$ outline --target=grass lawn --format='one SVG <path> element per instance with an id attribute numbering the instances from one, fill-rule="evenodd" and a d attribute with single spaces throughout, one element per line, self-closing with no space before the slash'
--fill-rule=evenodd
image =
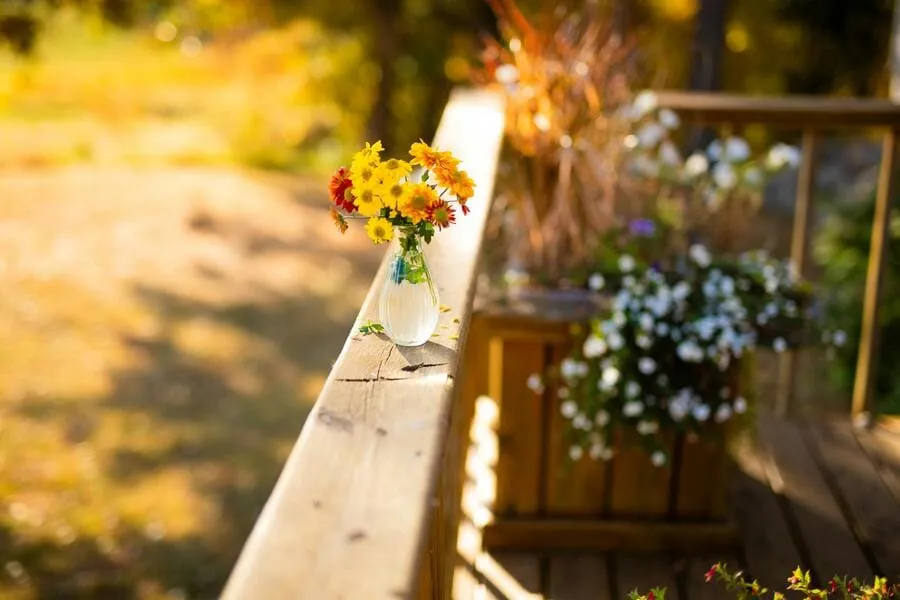
<path id="1" fill-rule="evenodd" d="M 329 224 L 323 181 L 221 169 L 75 168 L 0 173 L 0 476 L 0 598 L 216 598 L 345 337 L 382 253 L 371 247 L 359 228 L 342 238 Z"/>

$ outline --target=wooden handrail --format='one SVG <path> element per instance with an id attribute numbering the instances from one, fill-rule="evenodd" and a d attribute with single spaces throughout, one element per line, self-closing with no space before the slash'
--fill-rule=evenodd
<path id="1" fill-rule="evenodd" d="M 843 98 L 812 96 L 764 97 L 715 93 L 665 91 L 656 93 L 658 106 L 672 109 L 689 121 L 712 123 L 733 123 L 737 124 L 754 123 L 786 126 L 798 129 L 809 128 L 827 129 L 849 127 L 900 127 L 900 105 L 887 100 L 863 98 Z"/>
<path id="2" fill-rule="evenodd" d="M 488 91 L 456 90 L 449 100 L 433 144 L 454 153 L 476 182 L 471 214 L 438 236 L 426 250 L 443 303 L 452 309 L 441 315 L 441 336 L 419 348 L 398 348 L 381 336 L 355 336 L 360 321 L 377 317 L 377 300 L 387 261 L 383 262 L 351 333 L 287 461 L 278 482 L 244 548 L 223 595 L 224 600 L 366 599 L 371 600 L 419 597 L 422 584 L 419 575 L 427 554 L 434 514 L 442 468 L 459 353 L 464 344 L 471 311 L 475 278 L 503 132 L 504 115 L 502 98 Z"/>

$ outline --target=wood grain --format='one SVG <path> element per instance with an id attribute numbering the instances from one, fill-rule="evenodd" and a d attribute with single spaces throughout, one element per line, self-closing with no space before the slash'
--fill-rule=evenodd
<path id="1" fill-rule="evenodd" d="M 619 598 L 624 598 L 633 590 L 643 593 L 649 592 L 651 588 L 661 587 L 666 588 L 666 600 L 678 600 L 679 596 L 671 560 L 664 556 L 656 554 L 631 555 L 616 555 L 614 562 L 618 594 Z"/>
<path id="2" fill-rule="evenodd" d="M 681 458 L 678 473 L 678 488 L 675 506 L 675 519 L 723 521 L 727 516 L 726 511 L 728 487 L 728 479 L 731 463 L 727 447 L 723 447 L 722 442 L 700 439 L 694 442 L 681 439 Z"/>
<path id="3" fill-rule="evenodd" d="M 553 557 L 550 561 L 550 572 L 548 590 L 548 600 L 608 600 L 611 595 L 609 576 L 606 556 L 597 554 L 578 554 Z"/>
<path id="4" fill-rule="evenodd" d="M 670 463 L 663 467 L 657 467 L 652 464 L 646 451 L 636 445 L 636 440 L 625 434 L 618 437 L 616 445 L 616 455 L 612 462 L 611 491 L 609 513 L 612 518 L 645 518 L 663 517 L 668 513 L 670 501 L 670 484 L 672 473 Z M 670 438 L 667 445 L 668 455 L 672 456 L 673 443 Z"/>
<path id="5" fill-rule="evenodd" d="M 427 251 L 443 303 L 453 309 L 441 317 L 452 326 L 458 318 L 458 331 L 416 349 L 399 349 L 381 336 L 349 337 L 227 584 L 223 597 L 227 600 L 264 598 L 269 599 L 407 598 L 418 593 L 420 567 L 428 555 L 428 543 L 448 435 L 458 352 L 465 340 L 474 290 L 475 276 L 503 130 L 503 105 L 498 96 L 486 91 L 456 91 L 447 105 L 434 144 L 455 153 L 477 184 L 470 217 L 438 236 Z M 381 279 L 376 279 L 356 322 L 375 315 Z M 402 368 L 419 364 L 413 371 Z"/>

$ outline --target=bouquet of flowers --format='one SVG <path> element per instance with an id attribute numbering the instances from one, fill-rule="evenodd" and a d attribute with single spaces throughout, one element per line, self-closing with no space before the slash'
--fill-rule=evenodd
<path id="1" fill-rule="evenodd" d="M 618 432 L 627 434 L 649 452 L 653 465 L 662 466 L 668 462 L 663 433 L 679 432 L 691 435 L 720 435 L 722 428 L 710 427 L 710 423 L 725 423 L 749 409 L 741 388 L 741 358 L 762 343 L 781 353 L 802 340 L 798 334 L 809 327 L 809 293 L 786 262 L 772 259 L 764 252 L 744 253 L 737 260 L 714 256 L 707 247 L 694 243 L 686 254 L 672 256 L 668 261 L 647 262 L 638 254 L 620 253 L 613 267 L 593 274 L 588 281 L 591 290 L 609 295 L 608 307 L 590 322 L 586 333 L 579 336 L 576 350 L 549 374 L 556 385 L 561 414 L 569 421 L 570 459 L 577 460 L 587 453 L 592 459 L 611 459 Z M 533 390 L 543 392 L 544 378 L 535 373 L 528 383 Z M 838 344 L 845 337 L 839 332 L 831 337 Z"/>
<path id="2" fill-rule="evenodd" d="M 397 344 L 418 346 L 428 340 L 437 324 L 439 306 L 436 288 L 422 249 L 424 244 L 430 243 L 435 233 L 456 223 L 457 208 L 465 215 L 470 211 L 466 204 L 474 194 L 474 182 L 465 171 L 459 168 L 459 160 L 449 152 L 439 151 L 421 141 L 411 145 L 409 161 L 396 158 L 381 159 L 382 142 L 369 143 L 352 157 L 350 168 L 340 167 L 330 180 L 331 217 L 342 234 L 348 229 L 350 220 L 359 219 L 366 221 L 365 230 L 375 244 L 387 243 L 396 237 L 398 245 L 390 263 L 387 280 L 382 288 L 379 306 L 381 321 L 379 331 L 384 330 Z"/>

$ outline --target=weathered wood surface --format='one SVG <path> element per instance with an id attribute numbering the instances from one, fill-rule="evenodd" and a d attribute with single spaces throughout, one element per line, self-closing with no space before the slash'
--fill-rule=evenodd
<path id="1" fill-rule="evenodd" d="M 223 595 L 226 600 L 266 598 L 271 599 L 406 598 L 418 595 L 420 567 L 431 556 L 426 548 L 429 539 L 441 546 L 431 526 L 442 493 L 437 489 L 445 456 L 458 351 L 467 333 L 476 271 L 503 130 L 503 105 L 498 96 L 485 91 L 455 91 L 446 108 L 434 144 L 455 153 L 477 184 L 471 215 L 440 235 L 426 251 L 444 304 L 453 310 L 441 315 L 441 335 L 421 348 L 398 348 L 380 336 L 350 336 L 238 561 Z M 359 319 L 376 318 L 380 273 L 362 308 Z M 434 581 L 435 590 L 443 589 L 443 582 Z M 429 570 L 440 580 L 441 569 Z"/>
<path id="2" fill-rule="evenodd" d="M 842 127 L 900 126 L 900 105 L 887 100 L 875 99 L 807 97 L 802 96 L 784 97 L 760 97 L 715 93 L 673 92 L 657 92 L 658 106 L 678 111 L 681 116 L 692 121 L 715 123 L 729 122 L 737 124 L 748 123 L 763 123 L 794 128 L 814 126 L 827 129 Z"/>

